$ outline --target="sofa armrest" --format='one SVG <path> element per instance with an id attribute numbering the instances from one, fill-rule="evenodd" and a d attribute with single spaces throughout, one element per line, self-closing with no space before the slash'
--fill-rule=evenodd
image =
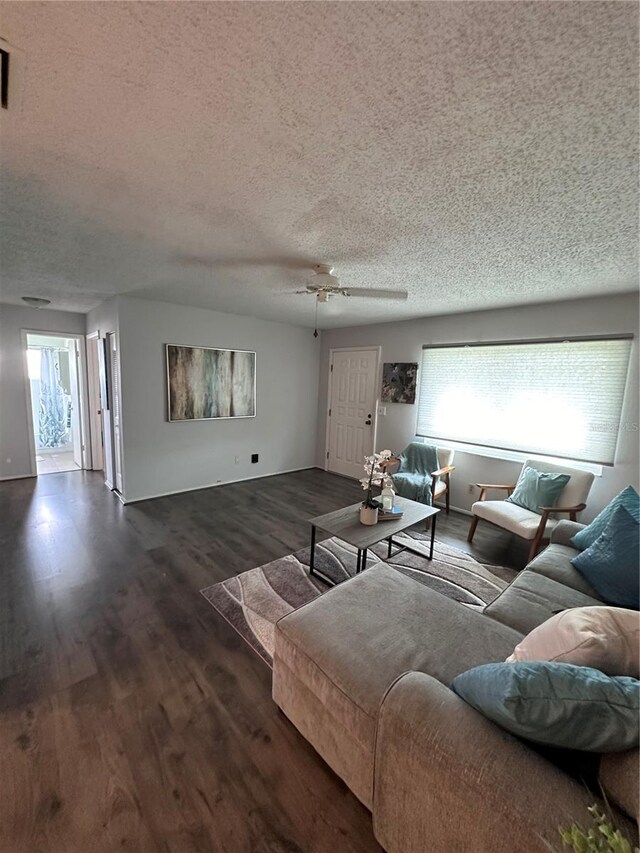
<path id="1" fill-rule="evenodd" d="M 562 848 L 558 827 L 591 820 L 586 808 L 597 799 L 586 788 L 473 709 L 444 685 L 424 673 L 412 672 L 401 676 L 387 693 L 380 708 L 375 748 L 373 817 L 375 836 L 388 853 L 422 853 L 426 850 L 441 851 L 470 850 L 497 853 L 548 853 Z M 620 828 L 634 838 L 634 828 L 625 818 L 620 818 Z"/>
<path id="2" fill-rule="evenodd" d="M 572 547 L 570 539 L 587 525 L 576 522 L 567 520 L 562 520 L 554 527 L 550 537 L 550 543 Z"/>

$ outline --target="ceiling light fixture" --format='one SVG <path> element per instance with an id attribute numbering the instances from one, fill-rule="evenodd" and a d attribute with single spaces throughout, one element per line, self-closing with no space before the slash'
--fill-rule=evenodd
<path id="1" fill-rule="evenodd" d="M 45 298 L 29 296 L 21 297 L 22 301 L 31 307 L 40 308 L 44 307 L 50 304 L 51 300 Z"/>

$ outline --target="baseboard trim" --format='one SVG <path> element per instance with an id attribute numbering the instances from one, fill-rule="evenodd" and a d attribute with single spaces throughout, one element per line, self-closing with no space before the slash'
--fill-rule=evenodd
<path id="1" fill-rule="evenodd" d="M 450 510 L 471 517 L 473 513 L 469 510 L 461 508 L 456 506 L 450 505 Z"/>
<path id="2" fill-rule="evenodd" d="M 117 495 L 123 504 L 127 505 L 153 499 L 208 489 L 238 483 L 278 476 L 284 474 L 293 473 L 308 470 L 312 470 L 318 466 L 312 465 L 299 468 L 289 469 L 270 473 L 241 478 L 197 486 L 191 488 L 158 493 L 132 499 L 128 499 L 116 492 Z"/>
<path id="3" fill-rule="evenodd" d="M 34 474 L 24 474 L 22 475 L 16 475 L 4 476 L 0 477 L 0 481 L 7 481 L 24 479 L 35 478 L 38 476 Z"/>

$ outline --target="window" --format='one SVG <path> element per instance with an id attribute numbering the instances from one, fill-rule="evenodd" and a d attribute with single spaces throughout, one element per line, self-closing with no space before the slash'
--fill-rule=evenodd
<path id="1" fill-rule="evenodd" d="M 434 439 L 458 441 L 469 444 L 611 465 L 614 459 L 631 347 L 630 338 L 479 344 L 425 347 L 423 352 L 416 434 Z"/>

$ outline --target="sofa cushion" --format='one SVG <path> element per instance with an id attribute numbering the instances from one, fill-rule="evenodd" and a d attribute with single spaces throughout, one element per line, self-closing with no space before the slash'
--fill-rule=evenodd
<path id="1" fill-rule="evenodd" d="M 538 662 L 524 662 L 511 664 L 487 664 L 476 667 L 456 677 L 451 688 L 479 712 L 513 734 L 534 742 L 557 747 L 592 752 L 622 751 L 637 747 L 639 735 L 638 716 L 640 709 L 640 680 L 625 676 L 608 676 L 594 668 L 564 663 Z"/>
<path id="2" fill-rule="evenodd" d="M 493 523 L 519 536 L 528 540 L 534 539 L 540 523 L 541 516 L 536 513 L 505 500 L 496 500 L 494 501 L 477 501 L 472 506 L 472 514 L 477 517 Z M 548 537 L 558 521 L 549 517 L 544 534 Z"/>
<path id="3" fill-rule="evenodd" d="M 558 612 L 575 607 L 599 605 L 601 600 L 574 589 L 546 576 L 526 569 L 490 604 L 484 608 L 483 613 L 500 622 L 526 634 Z"/>
<path id="4" fill-rule="evenodd" d="M 507 662 L 543 661 L 568 663 L 595 668 L 608 675 L 640 678 L 640 616 L 638 612 L 617 607 L 595 606 L 568 609 L 552 617 L 529 633 L 516 647 Z"/>
<path id="5" fill-rule="evenodd" d="M 623 506 L 617 506 L 604 531 L 590 547 L 573 558 L 572 563 L 578 570 L 598 592 L 604 601 L 613 605 L 640 610 L 640 556 L 639 525 L 631 513 Z"/>
<path id="6" fill-rule="evenodd" d="M 632 486 L 628 486 L 611 500 L 603 510 L 590 523 L 575 534 L 572 540 L 572 545 L 577 549 L 582 551 L 591 546 L 604 531 L 618 506 L 624 506 L 635 520 L 640 524 L 640 499 L 638 494 Z"/>
<path id="7" fill-rule="evenodd" d="M 551 544 L 534 558 L 527 566 L 527 571 L 535 572 L 541 574 L 575 590 L 595 598 L 599 598 L 597 593 L 582 574 L 574 567 L 571 561 L 578 553 L 574 548 L 563 545 Z"/>
<path id="8" fill-rule="evenodd" d="M 300 731 L 365 804 L 371 806 L 373 746 L 379 705 L 391 684 L 404 672 L 412 670 L 424 671 L 448 686 L 456 675 L 480 663 L 505 660 L 522 635 L 431 590 L 384 564 L 377 564 L 281 619 L 276 626 L 273 698 Z M 359 755 L 360 767 L 348 767 L 342 757 L 344 753 Z M 305 706 L 299 708 L 293 683 L 304 686 Z M 314 721 L 313 699 L 320 717 L 331 725 Z"/>

